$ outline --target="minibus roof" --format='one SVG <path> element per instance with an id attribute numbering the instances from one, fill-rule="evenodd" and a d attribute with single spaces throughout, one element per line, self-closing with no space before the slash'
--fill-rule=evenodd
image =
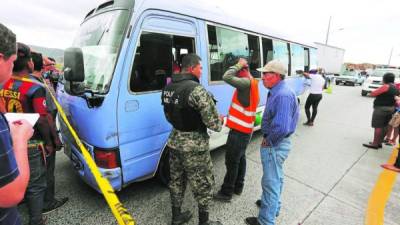
<path id="1" fill-rule="evenodd" d="M 269 23 L 268 21 L 256 20 L 250 20 L 232 13 L 224 10 L 221 6 L 215 4 L 210 0 L 136 0 L 134 12 L 140 12 L 150 9 L 157 9 L 189 16 L 220 24 L 229 26 L 251 32 L 256 33 L 273 38 L 299 44 L 308 47 L 316 48 L 316 45 L 310 42 L 305 42 L 298 38 L 292 38 L 261 24 Z M 261 14 L 258 18 L 262 17 Z M 232 4 L 237 4 L 233 2 Z"/>
<path id="2" fill-rule="evenodd" d="M 114 8 L 123 8 L 130 9 L 134 3 L 134 12 L 139 13 L 151 9 L 156 9 L 176 13 L 201 19 L 207 21 L 229 26 L 235 28 L 241 29 L 249 32 L 263 35 L 268 37 L 302 45 L 306 47 L 317 48 L 317 45 L 311 42 L 305 41 L 300 38 L 293 38 L 261 24 L 268 23 L 268 21 L 264 22 L 253 18 L 250 19 L 240 15 L 239 16 L 225 10 L 221 6 L 211 2 L 211 0 L 115 0 L 111 1 L 106 1 L 99 5 L 97 8 L 93 9 L 86 15 L 85 20 L 93 16 L 110 6 Z M 257 19 L 261 16 L 260 14 Z"/>

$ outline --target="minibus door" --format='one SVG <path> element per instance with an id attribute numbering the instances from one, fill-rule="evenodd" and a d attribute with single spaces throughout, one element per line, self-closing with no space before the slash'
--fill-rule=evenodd
<path id="1" fill-rule="evenodd" d="M 161 103 L 161 90 L 171 79 L 174 63 L 179 64 L 179 58 L 187 53 L 196 52 L 196 30 L 197 24 L 194 19 L 163 12 L 149 11 L 142 16 L 140 29 L 134 30 L 128 47 L 126 68 L 124 68 L 124 76 L 121 80 L 118 103 L 118 123 L 121 163 L 123 174 L 123 183 L 144 179 L 154 174 L 171 129 L 171 125 L 166 121 Z"/>

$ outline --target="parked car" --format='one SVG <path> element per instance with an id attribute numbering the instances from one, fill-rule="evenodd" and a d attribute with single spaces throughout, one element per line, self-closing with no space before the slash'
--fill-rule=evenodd
<path id="1" fill-rule="evenodd" d="M 390 72 L 394 74 L 395 76 L 395 83 L 399 83 L 400 81 L 400 69 L 395 69 L 384 68 L 380 69 L 377 69 L 373 71 L 370 75 L 365 81 L 362 87 L 361 95 L 364 96 L 376 89 L 382 86 L 382 78 L 384 74 Z"/>
<path id="2" fill-rule="evenodd" d="M 365 78 L 360 75 L 357 71 L 351 70 L 352 71 L 346 70 L 339 76 L 335 78 L 335 82 L 337 86 L 338 85 L 342 83 L 344 84 L 348 84 L 352 86 L 354 86 L 357 84 L 362 85 L 364 81 Z"/>

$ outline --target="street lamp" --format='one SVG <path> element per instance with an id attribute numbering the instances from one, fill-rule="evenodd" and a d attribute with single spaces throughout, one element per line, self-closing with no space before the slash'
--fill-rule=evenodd
<path id="1" fill-rule="evenodd" d="M 390 53 L 389 59 L 388 62 L 388 66 L 390 66 L 391 58 L 392 58 L 393 48 L 395 47 L 392 47 Z"/>
<path id="2" fill-rule="evenodd" d="M 330 28 L 330 27 L 332 16 L 329 17 L 328 27 L 326 35 L 325 45 L 329 44 L 328 43 Z"/>
<path id="3" fill-rule="evenodd" d="M 330 29 L 332 16 L 329 17 L 328 27 L 326 35 L 325 45 L 328 45 L 328 42 L 330 33 Z M 340 31 L 344 30 L 344 28 L 340 28 L 335 31 Z"/>

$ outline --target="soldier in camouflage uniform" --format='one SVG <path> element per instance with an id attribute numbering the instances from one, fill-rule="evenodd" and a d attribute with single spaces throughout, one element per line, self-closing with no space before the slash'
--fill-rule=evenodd
<path id="1" fill-rule="evenodd" d="M 199 79 L 201 75 L 202 69 L 200 62 L 200 57 L 194 54 L 189 54 L 182 59 L 182 73 L 172 75 L 172 83 L 166 86 L 162 93 L 162 101 L 166 118 L 174 127 L 171 133 L 167 144 L 170 152 L 170 167 L 171 179 L 169 187 L 171 196 L 172 210 L 172 225 L 183 224 L 190 220 L 192 214 L 188 211 L 181 213 L 181 209 L 187 182 L 189 184 L 199 207 L 199 225 L 223 225 L 219 222 L 209 221 L 208 206 L 212 198 L 212 188 L 214 184 L 214 177 L 212 173 L 212 164 L 209 149 L 209 136 L 207 133 L 207 128 L 219 132 L 222 128 L 222 123 L 218 115 L 214 99 L 199 83 Z"/>

